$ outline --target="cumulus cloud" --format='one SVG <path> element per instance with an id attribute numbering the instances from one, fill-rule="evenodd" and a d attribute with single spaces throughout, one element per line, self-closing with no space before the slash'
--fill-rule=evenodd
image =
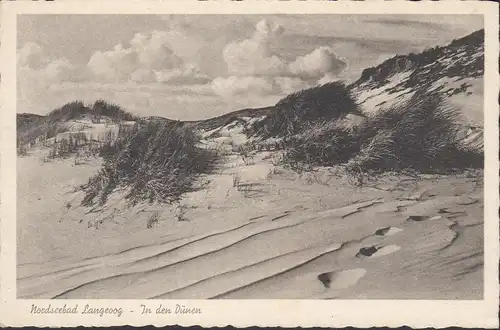
<path id="1" fill-rule="evenodd" d="M 53 85 L 69 82 L 76 82 L 83 79 L 83 73 L 78 70 L 78 68 L 65 58 L 50 58 L 41 46 L 31 42 L 26 44 L 18 50 L 17 57 L 17 69 L 18 95 L 19 101 L 18 105 L 21 111 L 29 111 L 33 112 L 42 105 L 47 97 L 49 91 Z"/>
<path id="2" fill-rule="evenodd" d="M 120 44 L 115 46 L 113 50 L 102 52 L 98 51 L 93 54 L 88 63 L 88 67 L 96 77 L 110 81 L 117 81 L 128 80 L 130 74 L 134 72 L 136 68 L 137 54 L 130 48 L 125 48 Z"/>
<path id="3" fill-rule="evenodd" d="M 77 68 L 66 59 L 57 59 L 47 63 L 44 67 L 38 68 L 34 68 L 27 66 L 22 66 L 18 68 L 18 79 L 22 82 L 30 82 L 35 83 L 40 87 L 48 86 L 52 84 L 75 80 L 78 78 L 76 72 Z"/>
<path id="4" fill-rule="evenodd" d="M 141 116 L 161 116 L 172 119 L 189 120 L 198 120 L 202 118 L 209 118 L 220 115 L 228 111 L 228 105 L 222 101 L 220 97 L 214 94 L 209 84 L 201 85 L 164 85 L 156 83 L 150 84 L 120 83 L 105 83 L 91 82 L 93 83 L 81 84 L 69 83 L 55 86 L 47 93 L 48 97 L 43 99 L 43 104 L 50 104 L 50 107 L 43 106 L 43 110 L 53 109 L 67 102 L 79 100 L 89 103 L 101 98 L 124 107 L 128 111 Z"/>
<path id="5" fill-rule="evenodd" d="M 168 100 L 174 104 L 181 102 L 199 102 L 202 98 L 219 99 L 214 93 L 211 87 L 211 78 L 205 74 L 194 64 L 185 62 L 166 46 L 167 35 L 161 32 L 155 32 L 148 35 L 136 34 L 127 46 L 120 44 L 109 50 L 94 52 L 86 65 L 78 67 L 65 58 L 49 58 L 43 48 L 35 43 L 28 43 L 18 50 L 18 103 L 19 111 L 41 113 L 59 106 L 70 98 L 90 100 L 95 98 L 99 95 L 105 99 L 120 100 L 122 104 L 140 108 L 147 107 L 148 97 L 141 94 L 144 89 L 151 90 L 156 97 L 161 95 L 162 99 Z M 142 103 L 132 102 L 128 99 L 124 100 L 121 96 L 125 90 L 133 90 Z"/>
<path id="6" fill-rule="evenodd" d="M 30 42 L 25 44 L 22 48 L 18 50 L 17 57 L 17 66 L 22 79 L 27 75 L 41 83 L 43 82 L 52 83 L 64 81 L 71 81 L 78 80 L 79 76 L 77 72 L 77 67 L 73 65 L 70 61 L 65 58 L 49 58 L 40 45 Z"/>
<path id="7" fill-rule="evenodd" d="M 138 64 L 140 68 L 152 70 L 166 70 L 176 68 L 182 65 L 183 61 L 173 52 L 169 46 L 169 37 L 167 32 L 163 31 L 153 31 L 150 37 L 140 34 L 136 34 L 130 42 L 132 50 L 137 56 Z"/>
<path id="8" fill-rule="evenodd" d="M 347 66 L 346 61 L 338 57 L 330 47 L 321 46 L 306 55 L 297 57 L 294 61 L 289 64 L 289 71 L 293 74 L 306 79 L 318 79 L 326 75 L 334 76 L 340 74 Z"/>
<path id="9" fill-rule="evenodd" d="M 226 98 L 234 97 L 244 92 L 244 88 L 248 88 L 255 92 L 283 95 L 321 83 L 333 80 L 347 68 L 347 62 L 338 56 L 331 47 L 319 46 L 306 54 L 290 59 L 283 55 L 273 53 L 273 44 L 286 44 L 285 38 L 283 38 L 284 28 L 280 25 L 272 23 L 266 20 L 262 20 L 255 25 L 252 36 L 244 40 L 228 44 L 223 50 L 223 58 L 226 64 L 230 77 L 220 77 L 214 80 L 212 86 L 215 92 Z"/>
<path id="10" fill-rule="evenodd" d="M 47 60 L 44 56 L 43 51 L 41 46 L 36 43 L 32 42 L 27 42 L 22 48 L 18 50 L 17 55 L 17 63 L 18 67 L 29 67 L 35 69 L 39 69 L 43 67 L 43 66 L 47 64 Z"/>
<path id="11" fill-rule="evenodd" d="M 256 24 L 255 30 L 251 38 L 237 42 L 228 44 L 223 51 L 223 57 L 227 65 L 230 74 L 243 75 L 274 75 L 281 74 L 285 68 L 285 64 L 281 58 L 271 53 L 270 44 L 273 40 L 279 37 L 283 31 L 283 27 L 279 25 L 270 23 L 265 19 Z"/>
<path id="12" fill-rule="evenodd" d="M 177 105 L 183 105 L 189 101 L 198 108 L 201 100 L 206 100 L 213 107 L 219 106 L 224 108 L 268 105 L 287 94 L 321 83 L 334 80 L 347 66 L 346 61 L 336 55 L 333 49 L 316 42 L 308 45 L 306 50 L 290 41 L 293 35 L 287 34 L 281 25 L 262 19 L 254 27 L 247 38 L 228 42 L 226 36 L 213 39 L 207 43 L 204 37 L 191 31 L 186 32 L 179 28 L 136 34 L 126 42 L 107 49 L 96 50 L 85 64 L 77 67 L 65 58 L 48 58 L 41 46 L 35 43 L 28 43 L 18 50 L 19 84 L 23 86 L 20 91 L 21 104 L 34 108 L 44 104 L 60 103 L 70 95 L 54 87 L 73 86 L 69 89 L 73 96 L 84 95 L 91 97 L 101 94 L 102 89 L 113 99 L 122 100 L 120 95 L 125 91 L 137 91 L 138 96 L 147 85 L 152 94 Z M 138 108 L 153 106 L 148 95 L 141 95 L 141 102 L 137 103 Z M 202 70 L 194 63 L 200 63 Z M 95 83 L 96 89 L 91 88 Z"/>
<path id="13" fill-rule="evenodd" d="M 279 88 L 281 94 L 289 94 L 297 91 L 303 89 L 310 87 L 311 84 L 309 82 L 296 77 L 277 77 L 273 79 Z"/>
<path id="14" fill-rule="evenodd" d="M 326 74 L 316 82 L 318 83 L 316 84 L 320 85 L 328 83 L 336 80 L 336 76 L 332 74 Z"/>
<path id="15" fill-rule="evenodd" d="M 267 95 L 275 92 L 275 88 L 274 79 L 267 77 L 245 76 L 241 77 L 235 76 L 231 76 L 226 78 L 221 77 L 215 78 L 212 82 L 212 88 L 215 93 L 226 98 L 230 98 L 234 96 L 246 94 L 262 94 Z"/>
<path id="16" fill-rule="evenodd" d="M 88 63 L 88 67 L 95 77 L 101 80 L 112 82 L 124 82 L 133 81 L 139 83 L 147 83 L 156 82 L 178 84 L 184 84 L 199 83 L 208 79 L 193 63 L 186 63 L 170 48 L 171 40 L 171 35 L 165 31 L 155 31 L 148 35 L 138 33 L 134 35 L 130 42 L 130 47 L 127 48 L 120 44 L 114 47 L 114 49 L 106 51 L 96 51 L 91 57 Z"/>
<path id="17" fill-rule="evenodd" d="M 180 84 L 178 85 L 187 84 L 202 84 L 210 82 L 211 78 L 207 75 L 201 72 L 199 68 L 192 64 L 188 64 L 182 69 L 175 69 L 168 71 L 155 71 L 155 77 L 157 82 L 163 83 Z"/>

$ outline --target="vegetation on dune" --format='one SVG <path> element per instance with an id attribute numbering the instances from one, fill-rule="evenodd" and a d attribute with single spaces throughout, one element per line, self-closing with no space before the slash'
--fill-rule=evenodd
<path id="1" fill-rule="evenodd" d="M 336 81 L 294 93 L 281 100 L 276 104 L 275 109 L 262 120 L 255 123 L 246 133 L 251 136 L 254 135 L 260 136 L 265 138 L 291 136 L 303 131 L 305 125 L 320 122 L 335 120 L 341 118 L 350 113 L 359 113 L 357 104 L 351 92 L 343 82 Z"/>
<path id="2" fill-rule="evenodd" d="M 89 107 L 85 106 L 85 104 L 81 101 L 76 101 L 65 104 L 61 107 L 50 112 L 47 116 L 47 120 L 52 123 L 63 122 L 73 119 L 77 118 L 91 111 Z"/>
<path id="3" fill-rule="evenodd" d="M 90 117 L 94 123 L 100 122 L 103 115 L 119 125 L 117 137 L 112 137 L 110 132 L 100 141 L 88 141 L 84 133 L 73 132 L 55 141 L 51 141 L 49 153 L 44 161 L 55 158 L 66 158 L 75 153 L 75 165 L 79 154 L 87 152 L 103 158 L 103 166 L 98 174 L 90 178 L 86 184 L 81 187 L 86 194 L 82 205 L 104 204 L 111 193 L 117 188 L 128 189 L 127 199 L 134 203 L 144 200 L 154 201 L 163 203 L 176 201 L 182 194 L 192 189 L 199 174 L 206 173 L 214 167 L 217 156 L 216 151 L 203 149 L 198 146 L 199 139 L 194 128 L 179 122 L 164 120 L 145 120 L 139 119 L 115 105 L 99 99 L 90 107 L 79 101 L 71 102 L 45 116 L 40 116 L 25 114 L 18 116 L 18 151 L 20 155 L 27 155 L 26 146 L 39 138 L 43 141 L 67 130 L 65 125 L 68 121 L 81 118 L 85 115 Z M 133 126 L 119 123 L 124 121 L 136 121 Z"/>
<path id="4" fill-rule="evenodd" d="M 51 138 L 67 129 L 64 124 L 70 120 L 90 115 L 95 124 L 104 116 L 119 124 L 124 121 L 136 121 L 133 126 L 119 125 L 118 136 L 97 142 L 97 151 L 103 159 L 103 166 L 99 173 L 91 178 L 81 187 L 85 194 L 82 205 L 105 204 L 110 194 L 118 188 L 127 191 L 126 197 L 132 204 L 142 201 L 169 203 L 178 201 L 183 194 L 194 189 L 198 176 L 214 169 L 219 155 L 215 150 L 200 148 L 197 131 L 225 127 L 229 129 L 236 124 L 243 126 L 245 135 L 252 137 L 246 146 L 234 146 L 233 151 L 238 152 L 247 166 L 254 163 L 251 150 L 282 150 L 281 164 L 298 171 L 311 170 L 319 166 L 340 166 L 348 176 L 362 183 L 364 175 L 385 172 L 450 173 L 484 166 L 483 152 L 476 140 L 468 138 L 457 111 L 448 106 L 439 92 L 421 92 L 426 87 L 418 88 L 409 100 L 378 109 L 369 117 L 361 113 L 351 89 L 365 81 L 377 81 L 383 85 L 385 76 L 426 63 L 432 63 L 448 49 L 433 48 L 419 55 L 398 56 L 388 60 L 378 67 L 365 70 L 359 81 L 349 87 L 339 80 L 290 94 L 274 106 L 255 110 L 249 109 L 198 122 L 181 122 L 158 118 L 139 119 L 117 106 L 100 99 L 89 107 L 78 101 L 69 103 L 45 116 L 18 115 L 18 150 L 21 155 L 26 154 L 26 144 L 35 141 L 38 137 Z M 64 157 L 79 150 L 81 145 L 70 138 L 54 143 L 49 158 Z M 419 79 L 417 74 L 408 79 L 412 91 Z M 241 116 L 256 117 L 265 116 L 249 124 Z M 241 190 L 240 177 L 234 176 L 232 185 Z M 359 115 L 354 120 L 349 114 Z M 478 68 L 474 74 L 483 72 Z M 153 227 L 155 218 L 150 219 Z M 211 138 L 218 136 L 216 131 Z M 456 47 L 463 46 L 455 42 Z"/>
<path id="5" fill-rule="evenodd" d="M 17 126 L 18 148 L 23 144 L 35 143 L 38 137 L 44 139 L 53 137 L 60 133 L 67 131 L 67 128 L 60 124 L 63 122 L 85 113 L 86 109 L 82 101 L 76 101 L 67 104 L 51 112 L 46 116 L 31 116 L 29 117 L 18 115 L 17 120 Z"/>
<path id="6" fill-rule="evenodd" d="M 125 188 L 129 190 L 126 196 L 133 204 L 145 199 L 151 202 L 170 203 L 178 200 L 182 194 L 191 190 L 198 176 L 213 169 L 217 158 L 217 153 L 212 150 L 203 149 L 197 146 L 199 139 L 194 130 L 180 123 L 142 121 L 127 129 L 121 129 L 117 140 L 109 143 L 100 149 L 104 162 L 102 170 L 88 181 L 82 188 L 87 193 L 82 203 L 83 205 L 104 204 L 112 191 L 116 188 Z"/>
<path id="7" fill-rule="evenodd" d="M 59 142 L 52 145 L 48 155 L 48 159 L 61 158 L 66 158 L 75 153 L 78 152 L 78 149 L 81 144 L 81 141 L 73 138 L 71 135 L 70 138 L 62 140 Z"/>
<path id="8" fill-rule="evenodd" d="M 363 168 L 385 170 L 389 169 L 394 170 L 405 168 L 410 168 L 423 172 L 436 172 L 469 167 L 482 167 L 482 155 L 473 156 L 469 154 L 464 154 L 465 150 L 463 129 L 461 125 L 458 111 L 448 106 L 440 95 L 432 93 L 421 93 L 413 96 L 409 101 L 382 109 L 359 127 L 357 134 L 361 150 L 351 162 L 357 164 Z"/>
<path id="9" fill-rule="evenodd" d="M 81 117 L 82 115 L 87 114 L 98 116 L 106 116 L 117 121 L 130 121 L 138 119 L 134 115 L 124 110 L 119 106 L 101 99 L 94 102 L 91 106 L 87 106 L 81 101 L 77 101 L 68 103 L 59 108 L 54 110 L 47 115 L 47 119 L 51 122 L 63 122 Z"/>
<path id="10" fill-rule="evenodd" d="M 119 106 L 101 99 L 94 102 L 94 103 L 91 109 L 91 113 L 95 116 L 105 116 L 111 118 L 112 122 L 131 121 L 135 121 L 139 118 L 124 110 Z"/>
<path id="11" fill-rule="evenodd" d="M 23 150 L 28 143 L 35 143 L 37 138 L 47 139 L 55 136 L 68 130 L 66 126 L 64 125 L 67 121 L 80 118 L 84 115 L 89 115 L 94 118 L 102 116 L 106 116 L 115 122 L 126 121 L 133 121 L 138 119 L 117 105 L 99 99 L 90 106 L 86 106 L 82 101 L 76 101 L 68 103 L 59 108 L 52 111 L 46 116 L 42 116 L 27 114 L 21 114 L 17 116 L 17 141 L 18 150 Z"/>
<path id="12" fill-rule="evenodd" d="M 285 164 L 295 169 L 310 169 L 316 166 L 331 166 L 347 162 L 357 150 L 357 142 L 351 131 L 336 120 L 316 123 L 303 128 L 302 132 L 296 135 L 288 137 L 284 139 L 284 152 L 282 160 Z"/>
<path id="13" fill-rule="evenodd" d="M 386 60 L 380 64 L 374 67 L 369 67 L 363 70 L 360 78 L 350 86 L 354 87 L 358 87 L 363 84 L 368 83 L 373 88 L 379 87 L 385 85 L 392 75 L 399 72 L 411 72 L 409 78 L 398 88 L 402 89 L 409 88 L 419 88 L 430 85 L 442 78 L 465 77 L 469 77 L 473 78 L 482 77 L 484 73 L 484 28 L 464 37 L 453 41 L 449 45 L 443 46 L 439 46 L 427 49 L 420 53 L 411 53 L 406 55 L 398 54 Z"/>
<path id="14" fill-rule="evenodd" d="M 369 172 L 374 172 L 412 170 L 423 173 L 445 173 L 468 168 L 482 168 L 484 163 L 482 151 L 466 145 L 464 131 L 460 124 L 458 112 L 447 105 L 440 95 L 432 93 L 416 93 L 410 100 L 380 110 L 353 129 L 346 128 L 337 120 L 326 121 L 305 127 L 301 133 L 284 139 L 285 143 L 283 160 L 284 164 L 293 168 L 311 168 L 317 166 L 345 165 L 349 173 L 356 175 Z"/>

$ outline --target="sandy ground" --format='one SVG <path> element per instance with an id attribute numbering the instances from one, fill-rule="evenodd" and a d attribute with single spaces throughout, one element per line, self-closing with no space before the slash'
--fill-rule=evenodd
<path id="1" fill-rule="evenodd" d="M 251 298 L 330 299 L 334 298 L 455 299 L 483 299 L 483 200 L 482 175 L 413 178 L 387 175 L 374 184 L 358 188 L 324 168 L 315 173 L 299 175 L 274 166 L 272 154 L 262 153 L 249 160 L 229 152 L 217 173 L 202 177 L 203 189 L 186 195 L 177 206 L 139 205 L 132 208 L 124 206 L 121 191 L 113 195 L 104 209 L 80 207 L 82 192 L 73 192 L 76 185 L 83 183 L 100 168 L 97 159 L 77 166 L 70 160 L 57 160 L 43 164 L 39 152 L 32 151 L 32 155 L 18 159 L 18 219 L 17 224 L 18 298 L 229 298 L 240 299 Z M 158 223 L 153 228 L 147 229 L 147 220 L 155 210 L 161 213 Z"/>

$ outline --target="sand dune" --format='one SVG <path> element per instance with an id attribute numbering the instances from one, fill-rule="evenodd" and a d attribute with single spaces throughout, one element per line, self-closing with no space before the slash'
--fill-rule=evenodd
<path id="1" fill-rule="evenodd" d="M 482 185 L 480 177 L 454 176 L 427 176 L 416 178 L 387 175 L 376 182 L 357 189 L 344 178 L 333 176 L 327 168 L 311 174 L 299 175 L 274 166 L 268 152 L 256 155 L 248 165 L 236 154 L 228 154 L 220 172 L 203 178 L 207 183 L 204 189 L 187 194 L 180 203 L 186 211 L 186 221 L 177 221 L 178 206 L 142 205 L 127 208 L 119 192 L 115 193 L 104 208 L 92 210 L 79 205 L 83 195 L 72 188 L 100 169 L 97 161 L 75 166 L 69 161 L 56 161 L 42 165 L 36 151 L 32 155 L 18 159 L 18 298 L 232 298 L 277 298 L 310 299 L 357 298 L 482 299 L 483 246 Z M 161 210 L 159 225 L 151 229 L 145 227 L 152 210 Z M 232 179 L 239 176 L 239 184 L 236 188 Z"/>

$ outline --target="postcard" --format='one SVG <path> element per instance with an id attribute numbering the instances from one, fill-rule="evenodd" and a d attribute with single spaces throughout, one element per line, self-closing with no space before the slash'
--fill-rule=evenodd
<path id="1" fill-rule="evenodd" d="M 487 2 L 446 2 L 202 1 L 94 1 L 56 2 L 2 2 L 1 119 L 1 270 L 0 321 L 7 326 L 65 326 L 156 325 L 330 327 L 410 326 L 415 327 L 498 327 L 499 285 L 499 210 L 498 5 Z"/>

